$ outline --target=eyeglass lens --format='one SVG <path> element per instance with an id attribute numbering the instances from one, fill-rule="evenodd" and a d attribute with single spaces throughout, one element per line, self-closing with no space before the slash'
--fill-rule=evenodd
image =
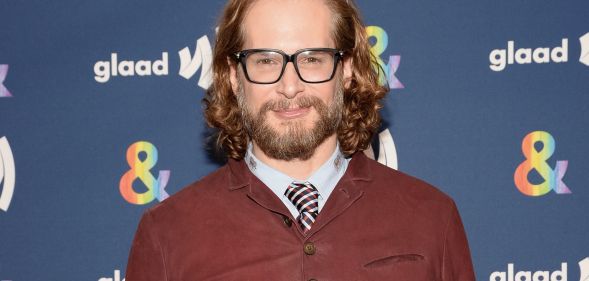
<path id="1" fill-rule="evenodd" d="M 329 80 L 333 74 L 335 66 L 335 53 L 331 51 L 319 50 L 309 50 L 297 54 L 294 63 L 301 79 L 308 82 L 317 82 Z M 285 66 L 285 56 L 279 52 L 273 51 L 265 51 L 255 51 L 247 54 L 245 58 L 245 65 L 249 77 L 253 82 L 266 83 L 274 82 L 279 80 Z"/>

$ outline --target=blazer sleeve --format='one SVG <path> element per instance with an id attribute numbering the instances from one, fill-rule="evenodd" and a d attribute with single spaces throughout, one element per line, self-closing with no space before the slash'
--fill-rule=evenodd
<path id="1" fill-rule="evenodd" d="M 148 211 L 143 214 L 141 219 L 131 247 L 126 272 L 126 281 L 163 281 L 167 280 L 164 256 L 159 242 L 155 233 L 155 225 L 151 213 Z"/>
<path id="2" fill-rule="evenodd" d="M 461 219 L 455 204 L 452 201 L 452 207 L 445 233 L 444 251 L 442 273 L 442 280 L 447 281 L 474 281 L 475 277 L 467 239 Z"/>

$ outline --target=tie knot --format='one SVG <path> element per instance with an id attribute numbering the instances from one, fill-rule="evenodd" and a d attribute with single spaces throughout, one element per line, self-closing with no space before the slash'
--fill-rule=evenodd
<path id="1" fill-rule="evenodd" d="M 290 184 L 286 190 L 284 194 L 290 200 L 300 213 L 299 220 L 304 230 L 309 230 L 316 217 L 318 213 L 318 197 L 319 195 L 317 190 L 311 183 L 307 182 L 299 182 L 295 181 Z"/>

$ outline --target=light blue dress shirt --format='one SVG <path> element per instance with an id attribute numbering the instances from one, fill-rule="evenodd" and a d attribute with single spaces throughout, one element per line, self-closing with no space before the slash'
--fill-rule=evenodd
<path id="1" fill-rule="evenodd" d="M 244 159 L 251 172 L 262 182 L 273 191 L 273 192 L 283 203 L 288 208 L 294 219 L 300 215 L 297 209 L 292 203 L 284 194 L 287 187 L 294 181 L 309 182 L 316 187 L 319 193 L 318 203 L 319 213 L 325 204 L 333 190 L 347 169 L 350 159 L 346 159 L 339 149 L 339 143 L 328 160 L 307 179 L 295 179 L 269 166 L 255 157 L 252 151 L 252 144 L 250 143 Z"/>

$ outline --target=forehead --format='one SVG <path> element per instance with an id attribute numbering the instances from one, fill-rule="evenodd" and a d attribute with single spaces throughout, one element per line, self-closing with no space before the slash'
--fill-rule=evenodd
<path id="1" fill-rule="evenodd" d="M 260 48 L 269 48 L 280 49 L 286 52 L 293 52 L 300 49 L 315 47 L 335 47 L 331 34 L 332 30 L 331 12 L 322 0 L 257 0 L 250 8 L 246 15 L 242 26 L 245 37 L 243 49 Z"/>

